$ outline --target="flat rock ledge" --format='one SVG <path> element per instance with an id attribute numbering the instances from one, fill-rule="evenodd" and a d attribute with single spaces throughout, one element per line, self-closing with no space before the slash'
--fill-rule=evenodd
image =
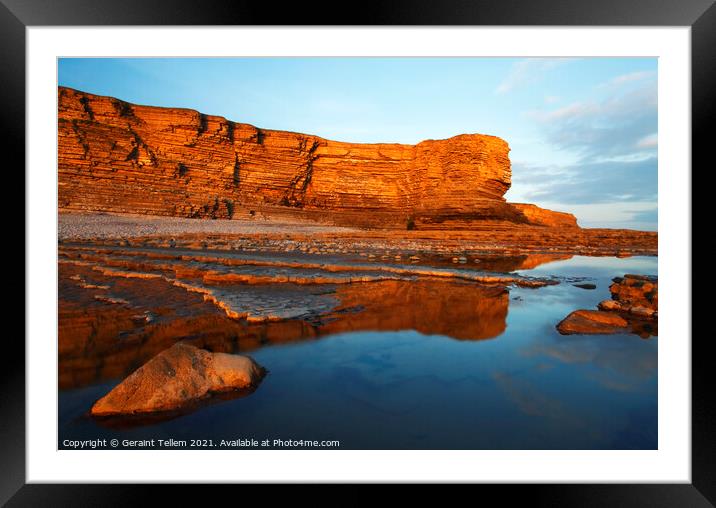
<path id="1" fill-rule="evenodd" d="M 154 413 L 182 409 L 210 396 L 215 393 L 254 388 L 260 383 L 266 371 L 249 357 L 223 353 L 212 353 L 184 343 L 178 343 L 154 357 L 130 375 L 92 406 L 90 413 L 94 416 L 128 415 Z"/>
<path id="2" fill-rule="evenodd" d="M 613 299 L 601 301 L 598 305 L 599 310 L 578 310 L 571 313 L 557 325 L 557 329 L 562 335 L 581 334 L 606 334 L 633 333 L 645 338 L 657 335 L 658 317 L 658 280 L 656 276 L 627 274 L 622 277 L 614 278 L 610 290 Z"/>
<path id="3" fill-rule="evenodd" d="M 558 330 L 562 335 L 577 334 L 605 334 L 628 333 L 629 324 L 625 319 L 618 315 L 607 311 L 589 310 L 576 310 L 570 314 L 557 325 Z"/>

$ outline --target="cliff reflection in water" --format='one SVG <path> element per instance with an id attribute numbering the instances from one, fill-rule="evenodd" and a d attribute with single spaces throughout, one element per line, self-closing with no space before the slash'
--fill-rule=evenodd
<path id="1" fill-rule="evenodd" d="M 275 284 L 270 286 L 234 285 L 230 289 L 240 292 L 243 298 L 265 299 L 267 291 L 272 303 L 280 301 L 283 294 L 291 295 L 298 289 L 308 301 L 328 302 L 332 308 L 329 312 L 308 313 L 301 319 L 255 322 L 232 319 L 198 293 L 184 290 L 160 278 L 139 278 L 106 277 L 84 266 L 60 265 L 59 355 L 59 384 L 61 389 L 75 388 L 107 380 L 123 378 L 155 355 L 181 339 L 215 352 L 248 352 L 264 346 L 309 340 L 343 332 L 416 330 L 427 335 L 442 335 L 462 340 L 492 339 L 505 331 L 509 294 L 503 286 L 483 286 L 468 282 L 437 280 L 388 280 L 377 282 L 332 285 L 324 284 L 307 285 L 297 288 L 292 284 Z"/>
<path id="2" fill-rule="evenodd" d="M 462 340 L 477 340 L 493 338 L 504 332 L 508 310 L 509 292 L 503 287 L 484 287 L 469 283 L 434 281 L 389 281 L 373 284 L 347 286 L 339 288 L 337 295 L 346 309 L 360 309 L 359 312 L 347 313 L 321 327 L 322 333 L 335 333 L 366 330 L 383 331 L 414 330 L 427 335 L 443 335 Z"/>

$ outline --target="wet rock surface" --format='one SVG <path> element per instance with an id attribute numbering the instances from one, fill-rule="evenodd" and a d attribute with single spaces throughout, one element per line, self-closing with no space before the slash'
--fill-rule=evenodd
<path id="1" fill-rule="evenodd" d="M 557 327 L 560 333 L 565 334 L 600 334 L 623 333 L 628 330 L 628 322 L 623 318 L 616 314 L 610 312 L 594 310 L 576 310 L 559 323 Z"/>
<path id="2" fill-rule="evenodd" d="M 182 343 L 178 343 L 148 361 L 93 405 L 90 412 L 94 416 L 110 416 L 171 411 L 186 407 L 216 393 L 255 388 L 264 376 L 265 370 L 248 357 L 221 353 L 213 353 Z"/>
<path id="3" fill-rule="evenodd" d="M 622 277 L 616 277 L 610 287 L 610 291 L 612 295 L 612 300 L 617 302 L 621 310 L 638 314 L 642 314 L 650 311 L 654 313 L 658 312 L 658 280 L 657 276 L 627 274 Z"/>
<path id="4" fill-rule="evenodd" d="M 611 300 L 604 300 L 598 304 L 598 311 L 588 310 L 578 310 L 573 312 L 558 324 L 557 328 L 560 333 L 565 335 L 574 334 L 599 334 L 634 333 L 644 338 L 658 334 L 658 276 L 627 274 L 622 277 L 616 277 L 610 286 Z"/>
<path id="5" fill-rule="evenodd" d="M 143 363 L 179 340 L 213 351 L 244 353 L 265 345 L 308 340 L 341 332 L 416 330 L 426 334 L 438 334 L 462 340 L 490 339 L 504 332 L 506 325 L 510 286 L 519 285 L 529 288 L 555 282 L 549 279 L 480 271 L 468 266 L 435 267 L 410 264 L 407 258 L 402 265 L 358 257 L 293 254 L 270 255 L 255 253 L 193 251 L 176 249 L 99 247 L 88 245 L 61 245 L 59 265 L 59 387 L 69 388 L 109 379 L 123 378 Z"/>
<path id="6" fill-rule="evenodd" d="M 127 245 L 86 241 L 59 244 L 59 353 L 60 419 L 63 436 L 78 438 L 131 434 L 150 438 L 158 432 L 186 438 L 199 429 L 216 439 L 237 432 L 258 435 L 267 431 L 261 421 L 275 425 L 278 433 L 295 434 L 296 401 L 311 400 L 316 428 L 322 428 L 325 414 L 345 414 L 357 393 L 367 408 L 378 399 L 384 402 L 364 421 L 374 421 L 398 407 L 400 414 L 410 415 L 427 390 L 433 390 L 436 402 L 417 418 L 405 417 L 406 428 L 442 407 L 445 394 L 457 389 L 466 394 L 485 393 L 470 378 L 500 362 L 509 370 L 528 355 L 539 354 L 535 362 L 541 377 L 544 358 L 554 359 L 549 345 L 579 352 L 587 376 L 593 376 L 592 354 L 601 360 L 616 357 L 629 373 L 633 373 L 635 351 L 654 351 L 655 341 L 640 341 L 621 336 L 605 342 L 597 336 L 561 338 L 553 327 L 570 309 L 596 304 L 593 293 L 575 288 L 573 284 L 594 282 L 606 295 L 614 260 L 589 259 L 599 269 L 584 269 L 585 259 L 569 260 L 569 255 L 514 252 L 503 257 L 496 253 L 473 254 L 424 251 L 391 251 L 363 245 L 359 252 L 330 252 L 326 249 L 281 251 L 244 248 L 207 249 L 201 244 L 160 246 L 152 242 Z M 179 343 L 211 353 L 250 355 L 272 372 L 258 387 L 240 388 L 182 400 L 176 408 L 86 417 L 94 404 L 153 358 Z M 508 271 L 562 260 L 568 261 L 536 272 L 559 281 L 560 285 L 535 288 L 521 287 L 500 277 L 519 275 Z M 655 259 L 644 258 L 625 262 L 619 273 L 638 273 L 642 266 L 655 266 Z M 437 376 L 423 371 L 423 365 L 433 365 L 436 354 L 450 350 Z M 346 406 L 334 411 L 331 404 L 321 406 L 324 392 L 337 389 L 335 400 Z M 528 337 L 541 352 L 527 351 L 519 344 Z M 326 355 L 320 365 L 306 364 L 320 350 Z M 323 369 L 321 374 L 305 385 L 303 378 Z M 611 384 L 616 373 L 610 366 L 606 377 Z M 570 384 L 582 374 L 565 375 Z M 414 369 L 401 377 L 406 366 Z M 381 378 L 390 384 L 372 383 Z M 496 405 L 505 404 L 498 394 Z M 346 427 L 336 437 L 345 437 Z M 453 414 L 459 418 L 459 404 Z"/>
<path id="7" fill-rule="evenodd" d="M 590 283 L 575 283 L 577 284 L 572 284 L 576 287 L 582 289 L 589 290 L 593 290 L 597 288 L 596 284 Z"/>

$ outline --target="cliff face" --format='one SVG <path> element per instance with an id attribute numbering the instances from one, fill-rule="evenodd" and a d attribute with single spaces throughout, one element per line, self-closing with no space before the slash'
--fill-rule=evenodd
<path id="1" fill-rule="evenodd" d="M 62 87 L 58 88 L 58 204 L 61 209 L 211 218 L 226 218 L 271 213 L 345 223 L 404 228 L 413 224 L 445 224 L 474 219 L 529 222 L 529 215 L 506 203 L 503 196 L 510 186 L 511 171 L 507 143 L 498 137 L 466 133 L 446 140 L 428 140 L 415 145 L 342 143 L 300 133 L 266 130 L 189 110 L 133 105 L 114 98 L 97 96 Z"/>
<path id="2" fill-rule="evenodd" d="M 540 225 L 551 227 L 577 227 L 577 222 L 576 217 L 572 214 L 562 212 L 558 212 L 544 209 L 532 204 L 515 203 L 511 203 L 512 207 L 520 211 L 530 223 Z"/>

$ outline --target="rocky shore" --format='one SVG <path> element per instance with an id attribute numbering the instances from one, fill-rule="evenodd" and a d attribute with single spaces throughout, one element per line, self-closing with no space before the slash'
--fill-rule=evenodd
<path id="1" fill-rule="evenodd" d="M 473 341 L 493 339 L 506 332 L 510 290 L 530 292 L 567 281 L 583 291 L 598 288 L 583 278 L 529 276 L 521 271 L 579 255 L 621 257 L 657 255 L 658 233 L 645 231 L 581 228 L 572 214 L 506 201 L 512 172 L 507 141 L 491 135 L 467 134 L 409 145 L 390 143 L 360 144 L 334 141 L 308 134 L 264 129 L 187 109 L 143 106 L 62 87 L 58 88 L 58 193 L 59 383 L 61 390 L 121 379 L 120 383 L 93 404 L 89 414 L 98 418 L 182 411 L 213 397 L 255 389 L 267 372 L 244 354 L 259 347 L 354 331 L 406 331 Z M 561 334 L 635 333 L 645 338 L 657 333 L 658 279 L 650 276 L 628 274 L 613 280 L 610 299 L 599 303 L 599 310 L 575 310 L 556 326 Z"/>
<path id="2" fill-rule="evenodd" d="M 579 334 L 600 334 L 633 333 L 645 338 L 658 334 L 658 280 L 657 276 L 627 274 L 622 277 L 616 277 L 609 287 L 613 299 L 601 301 L 598 305 L 599 310 L 578 310 L 571 313 L 556 326 L 558 330 L 562 335 Z"/>
<path id="3" fill-rule="evenodd" d="M 294 239 L 231 236 L 237 244 L 223 243 L 225 236 L 203 235 L 204 240 L 150 236 L 123 239 L 62 241 L 59 246 L 59 376 L 61 388 L 76 387 L 109 379 L 125 379 L 97 403 L 91 413 L 96 416 L 161 413 L 187 409 L 219 392 L 244 389 L 225 373 L 211 374 L 212 358 L 243 362 L 232 356 L 269 344 L 283 343 L 360 330 L 415 330 L 423 334 L 448 336 L 458 340 L 481 340 L 497 337 L 506 331 L 510 288 L 541 288 L 562 282 L 592 288 L 581 279 L 556 279 L 521 275 L 519 271 L 572 256 L 563 254 L 486 252 L 469 256 L 448 251 L 397 251 L 364 244 L 352 251 L 335 243 L 319 248 L 316 243 L 296 244 Z M 613 298 L 600 303 L 600 310 L 576 310 L 557 326 L 561 334 L 636 333 L 646 337 L 657 333 L 658 280 L 654 277 L 628 274 L 615 279 L 610 289 Z M 249 377 L 246 386 L 256 388 L 256 378 Z"/>
<path id="4" fill-rule="evenodd" d="M 357 254 L 408 258 L 415 255 L 456 258 L 490 254 L 505 256 L 531 255 L 558 256 L 580 255 L 611 256 L 658 255 L 658 233 L 623 230 L 571 228 L 569 232 L 562 229 L 538 226 L 515 228 L 476 224 L 469 230 L 439 231 L 410 231 L 351 228 L 306 221 L 286 221 L 275 219 L 211 220 L 90 213 L 73 213 L 61 212 L 58 217 L 58 237 L 61 244 L 80 241 L 109 246 L 146 246 L 260 252 L 301 252 L 309 254 Z"/>

